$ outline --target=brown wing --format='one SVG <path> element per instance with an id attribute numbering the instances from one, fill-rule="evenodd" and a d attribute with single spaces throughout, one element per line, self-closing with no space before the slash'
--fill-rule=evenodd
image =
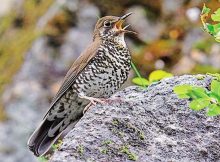
<path id="1" fill-rule="evenodd" d="M 74 82 L 76 78 L 83 69 L 87 66 L 89 62 L 97 53 L 97 51 L 100 45 L 100 41 L 99 40 L 95 40 L 97 41 L 92 42 L 92 44 L 86 48 L 87 49 L 83 52 L 82 53 L 73 64 L 67 73 L 59 90 L 55 97 L 54 97 L 52 102 L 50 106 L 50 108 L 57 102 L 73 83 Z M 46 113 L 45 117 L 47 115 Z"/>

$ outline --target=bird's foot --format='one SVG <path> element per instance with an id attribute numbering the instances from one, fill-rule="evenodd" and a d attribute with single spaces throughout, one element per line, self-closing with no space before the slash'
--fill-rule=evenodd
<path id="1" fill-rule="evenodd" d="M 98 103 L 104 104 L 105 103 L 104 99 L 100 98 L 97 98 L 85 96 L 80 96 L 80 98 L 86 99 L 90 101 L 93 105 L 97 105 L 95 104 Z"/>
<path id="2" fill-rule="evenodd" d="M 85 96 L 80 96 L 80 98 L 83 98 L 88 100 L 91 102 L 84 108 L 83 113 L 83 114 L 90 109 L 92 105 L 96 105 L 98 103 L 103 104 L 107 103 L 109 104 L 113 102 L 124 102 L 122 101 L 124 100 L 119 97 L 104 99 L 106 98 L 97 98 Z"/>
<path id="3" fill-rule="evenodd" d="M 106 99 L 100 98 L 96 98 L 85 96 L 80 96 L 80 98 L 83 98 L 88 100 L 91 102 L 84 108 L 83 113 L 84 115 L 85 113 L 85 112 L 89 110 L 92 105 L 96 105 L 98 103 L 102 104 L 106 103 Z"/>

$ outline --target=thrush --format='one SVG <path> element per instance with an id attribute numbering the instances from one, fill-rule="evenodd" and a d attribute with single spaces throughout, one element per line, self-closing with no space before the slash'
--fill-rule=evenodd
<path id="1" fill-rule="evenodd" d="M 135 33 L 127 29 L 129 25 L 122 27 L 124 20 L 132 13 L 128 13 L 121 17 L 113 16 L 106 16 L 99 19 L 95 26 L 92 43 L 91 43 L 73 64 L 67 73 L 61 86 L 58 92 L 54 98 L 49 108 L 40 125 L 31 136 L 28 142 L 29 149 L 37 156 L 40 156 L 46 153 L 50 147 L 67 127 L 71 125 L 75 125 L 83 115 L 84 110 L 88 108 L 91 104 L 95 104 L 98 102 L 102 102 L 116 92 L 127 79 L 131 65 L 131 56 L 124 39 L 125 33 Z"/>

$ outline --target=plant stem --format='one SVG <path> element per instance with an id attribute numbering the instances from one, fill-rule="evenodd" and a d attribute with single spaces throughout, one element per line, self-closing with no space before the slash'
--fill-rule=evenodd
<path id="1" fill-rule="evenodd" d="M 146 87 L 143 82 L 142 80 L 142 76 L 141 75 L 132 61 L 131 62 L 131 66 L 135 73 L 141 80 L 142 86 L 145 87 Z"/>

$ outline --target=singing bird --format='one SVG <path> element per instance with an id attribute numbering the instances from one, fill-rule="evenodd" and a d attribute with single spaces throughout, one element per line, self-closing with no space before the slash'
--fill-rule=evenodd
<path id="1" fill-rule="evenodd" d="M 123 23 L 127 17 L 133 13 L 128 13 L 121 17 L 113 16 L 106 16 L 99 19 L 95 26 L 92 43 L 91 43 L 73 64 L 67 73 L 59 90 L 52 102 L 49 109 L 40 125 L 31 136 L 28 142 L 29 149 L 37 156 L 40 156 L 46 153 L 50 147 L 68 126 L 76 124 L 83 115 L 85 110 L 86 110 L 93 104 L 102 103 L 120 88 L 123 83 L 127 80 L 131 65 L 131 56 L 123 36 L 127 33 L 136 33 L 127 29 L 129 25 L 122 27 Z"/>

